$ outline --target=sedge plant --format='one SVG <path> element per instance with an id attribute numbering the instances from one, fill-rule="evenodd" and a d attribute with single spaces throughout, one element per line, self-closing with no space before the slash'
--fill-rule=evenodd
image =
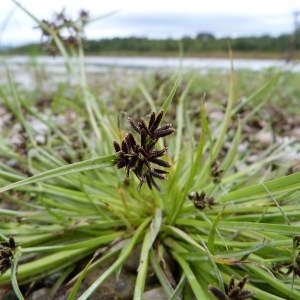
<path id="1" fill-rule="evenodd" d="M 3 134 L 0 145 L 1 157 L 0 180 L 1 204 L 0 288 L 12 286 L 19 299 L 24 299 L 24 285 L 34 283 L 52 274 L 60 274 L 49 295 L 54 299 L 62 289 L 69 299 L 91 299 L 111 276 L 117 276 L 135 249 L 139 249 L 138 265 L 132 299 L 141 299 L 148 288 L 147 279 L 151 271 L 169 299 L 299 299 L 300 295 L 299 203 L 300 173 L 287 174 L 290 167 L 283 163 L 273 170 L 272 164 L 285 157 L 287 149 L 299 150 L 299 146 L 292 141 L 272 144 L 258 154 L 255 161 L 244 163 L 252 156 L 251 148 L 241 150 L 240 146 L 245 138 L 244 127 L 255 112 L 255 107 L 241 117 L 241 110 L 255 102 L 273 86 L 277 84 L 279 76 L 274 77 L 242 103 L 237 100 L 235 89 L 235 74 L 232 67 L 228 83 L 228 98 L 222 119 L 214 124 L 209 123 L 205 98 L 198 100 L 198 113 L 191 115 L 189 91 L 194 83 L 194 76 L 178 95 L 178 87 L 183 80 L 183 74 L 176 77 L 167 97 L 159 104 L 152 98 L 145 85 L 141 85 L 142 93 L 147 96 L 143 109 L 132 110 L 128 120 L 121 119 L 118 112 L 107 108 L 91 91 L 85 73 L 83 47 L 81 43 L 72 44 L 71 52 L 56 31 L 46 22 L 39 21 L 17 2 L 14 3 L 33 18 L 51 40 L 51 50 L 55 45 L 65 59 L 69 74 L 77 80 L 78 97 L 73 101 L 59 97 L 55 100 L 63 108 L 70 107 L 76 116 L 67 128 L 59 125 L 51 114 L 41 114 L 23 98 L 7 69 L 7 86 L 1 88 L 1 97 L 4 106 L 22 126 L 23 142 L 18 148 L 11 147 L 9 138 Z M 37 143 L 35 129 L 29 118 L 36 118 L 50 130 L 44 143 Z M 84 291 L 80 288 L 85 277 L 104 264 L 106 268 Z"/>

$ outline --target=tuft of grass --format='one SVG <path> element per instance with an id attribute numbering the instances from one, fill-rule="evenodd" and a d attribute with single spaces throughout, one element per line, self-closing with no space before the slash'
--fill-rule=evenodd
<path id="1" fill-rule="evenodd" d="M 20 124 L 20 141 L 12 146 L 10 129 L 6 128 L 1 138 L 0 147 L 1 236 L 0 259 L 2 273 L 0 286 L 5 287 L 11 282 L 16 294 L 21 300 L 27 283 L 35 282 L 54 274 L 60 275 L 50 292 L 53 296 L 64 290 L 70 299 L 89 299 L 105 282 L 110 276 L 117 276 L 135 248 L 140 250 L 133 299 L 143 299 L 143 292 L 149 288 L 147 278 L 150 267 L 169 299 L 212 299 L 226 295 L 233 296 L 233 290 L 238 286 L 240 298 L 244 290 L 258 299 L 299 299 L 300 295 L 298 251 L 299 253 L 299 203 L 300 173 L 290 171 L 293 164 L 286 161 L 287 151 L 299 152 L 299 145 L 293 140 L 274 141 L 261 150 L 252 138 L 260 131 L 253 124 L 273 121 L 263 119 L 262 107 L 274 97 L 274 90 L 292 74 L 272 74 L 255 89 L 248 87 L 248 73 L 244 73 L 245 81 L 237 81 L 233 67 L 219 93 L 228 94 L 226 103 L 220 100 L 209 74 L 205 83 L 197 81 L 197 75 L 175 74 L 169 78 L 153 77 L 148 86 L 142 82 L 132 90 L 126 89 L 124 109 L 128 104 L 127 117 L 136 118 L 163 111 L 164 121 L 173 123 L 175 134 L 155 140 L 161 155 L 170 168 L 170 172 L 157 189 L 149 189 L 153 184 L 141 185 L 150 166 L 146 164 L 143 152 L 125 150 L 120 156 L 121 144 L 114 150 L 113 141 L 127 141 L 125 133 L 130 129 L 113 101 L 110 107 L 93 92 L 86 77 L 82 44 L 78 45 L 70 51 L 53 31 L 43 26 L 65 59 L 71 76 L 76 79 L 74 99 L 68 97 L 58 88 L 52 107 L 59 115 L 69 111 L 70 117 L 63 126 L 58 123 L 52 111 L 48 113 L 38 108 L 34 102 L 29 105 L 20 89 L 13 80 L 8 70 L 7 85 L 0 88 L 2 105 L 12 116 L 12 123 Z M 94 270 L 108 262 L 112 263 L 83 291 L 79 290 L 84 278 Z M 38 120 L 46 129 L 44 142 L 37 142 L 37 131 L 31 119 Z M 129 165 L 127 174 L 114 166 L 123 156 Z M 10 251 L 7 242 L 12 235 L 18 245 Z M 143 147 L 150 141 L 141 133 L 145 126 L 138 129 Z M 197 98 L 201 86 L 211 93 Z M 144 164 L 136 171 L 132 156 Z M 6 263 L 11 263 L 12 272 L 3 272 Z M 221 118 L 212 120 L 211 111 L 218 112 Z M 41 23 L 16 1 L 15 2 L 22 10 Z M 121 88 L 115 85 L 116 93 L 122 94 Z M 244 94 L 242 99 L 237 95 L 241 90 Z M 235 287 L 232 275 L 239 282 Z"/>

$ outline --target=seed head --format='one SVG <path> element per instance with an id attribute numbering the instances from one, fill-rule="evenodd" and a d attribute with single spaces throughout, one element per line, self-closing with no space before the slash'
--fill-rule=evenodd
<path id="1" fill-rule="evenodd" d="M 171 134 L 175 131 L 171 124 L 166 124 L 158 128 L 163 117 L 163 113 L 162 111 L 156 115 L 153 111 L 150 115 L 150 119 L 148 125 L 142 118 L 137 122 L 130 118 L 128 118 L 131 127 L 140 137 L 140 143 L 137 143 L 136 140 L 131 132 L 127 134 L 120 144 L 114 140 L 113 144 L 116 152 L 115 166 L 118 168 L 125 168 L 127 179 L 129 176 L 130 171 L 132 171 L 140 181 L 138 189 L 146 182 L 151 190 L 153 186 L 160 192 L 160 188 L 154 179 L 154 178 L 162 180 L 166 179 L 165 174 L 169 173 L 152 165 L 160 166 L 162 168 L 169 168 L 171 167 L 170 163 L 160 158 L 166 153 L 167 148 L 159 149 L 159 150 L 155 148 L 159 138 L 165 137 Z"/>

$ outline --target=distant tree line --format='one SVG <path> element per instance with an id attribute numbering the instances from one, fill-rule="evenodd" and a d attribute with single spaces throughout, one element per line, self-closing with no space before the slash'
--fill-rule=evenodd
<path id="1" fill-rule="evenodd" d="M 184 37 L 180 40 L 168 38 L 166 39 L 151 39 L 140 37 L 117 38 L 93 40 L 86 41 L 86 54 L 113 54 L 122 53 L 145 54 L 155 54 L 172 53 L 177 54 L 180 48 L 182 48 L 185 54 L 197 54 L 213 52 L 227 52 L 230 47 L 233 51 L 244 52 L 259 52 L 282 53 L 287 53 L 292 50 L 295 51 L 300 51 L 300 41 L 299 36 L 295 39 L 295 35 L 282 35 L 274 37 L 268 35 L 248 37 L 231 38 L 229 37 L 217 38 L 213 35 L 209 33 L 200 33 L 194 38 L 188 37 Z M 10 49 L 10 52 L 21 53 L 28 53 L 28 51 L 41 52 L 38 44 L 32 44 L 19 47 L 14 49 Z"/>
<path id="2" fill-rule="evenodd" d="M 215 38 L 213 35 L 200 33 L 196 38 L 184 37 L 180 40 L 172 39 L 166 39 L 162 40 L 132 37 L 128 38 L 119 38 L 96 40 L 89 41 L 88 44 L 87 51 L 96 53 L 99 52 L 119 51 L 150 52 L 178 52 L 180 42 L 184 51 L 188 53 L 192 53 L 214 51 L 228 51 L 229 47 L 236 51 L 258 51 L 283 52 L 288 50 L 291 40 L 291 35 L 282 35 L 277 37 L 273 37 L 266 35 L 258 37 L 222 38 Z M 298 40 L 295 46 L 300 50 L 300 41 Z"/>

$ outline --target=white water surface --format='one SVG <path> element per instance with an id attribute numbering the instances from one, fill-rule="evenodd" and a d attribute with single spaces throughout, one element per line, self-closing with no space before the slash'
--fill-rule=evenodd
<path id="1" fill-rule="evenodd" d="M 88 71 L 92 71 L 103 70 L 103 68 L 117 68 L 140 69 L 191 69 L 208 70 L 213 69 L 230 70 L 231 64 L 230 59 L 220 58 L 184 58 L 182 59 L 174 57 L 129 57 L 107 56 L 87 56 L 84 60 Z M 283 60 L 267 59 L 234 59 L 233 63 L 235 69 L 246 69 L 254 71 L 258 71 L 270 68 L 274 68 L 282 70 L 300 71 L 300 64 L 296 62 L 291 63 L 287 63 Z M 64 59 L 60 57 L 41 56 L 33 59 L 31 57 L 23 56 L 1 57 L 0 55 L 0 65 L 3 65 L 3 60 L 9 65 L 23 65 L 35 63 L 41 64 L 57 71 L 61 68 L 64 68 Z"/>

